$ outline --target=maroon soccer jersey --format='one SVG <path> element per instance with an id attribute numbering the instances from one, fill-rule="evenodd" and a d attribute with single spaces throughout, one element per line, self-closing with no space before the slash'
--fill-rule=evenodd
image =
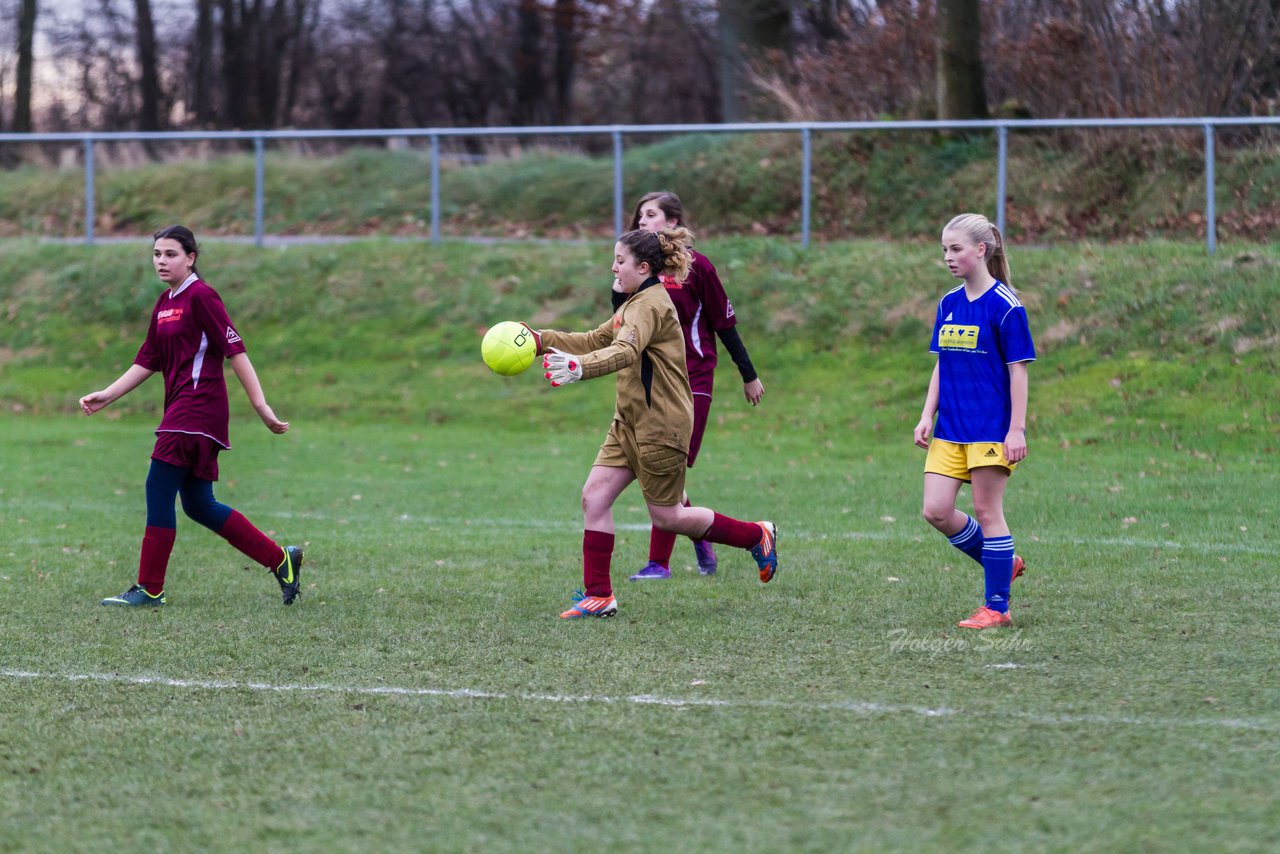
<path id="1" fill-rule="evenodd" d="M 714 266 L 703 254 L 692 251 L 694 260 L 688 278 L 683 282 L 675 282 L 671 277 L 663 277 L 663 282 L 675 307 L 685 336 L 687 368 L 692 394 L 711 395 L 717 361 L 716 331 L 737 325 L 734 311 Z"/>
<path id="2" fill-rule="evenodd" d="M 225 358 L 244 352 L 246 348 L 230 320 L 224 305 L 216 291 L 194 276 L 185 281 L 176 294 L 168 288 L 161 294 L 154 309 L 146 338 L 134 360 L 136 365 L 164 374 L 165 390 L 164 415 L 155 432 L 176 432 L 207 436 L 225 448 L 230 448 L 228 435 L 229 407 L 223 365 Z"/>

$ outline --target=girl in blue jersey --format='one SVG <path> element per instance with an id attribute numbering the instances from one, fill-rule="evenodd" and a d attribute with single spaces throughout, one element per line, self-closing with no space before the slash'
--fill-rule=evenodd
<path id="1" fill-rule="evenodd" d="M 1036 359 L 1026 311 L 1010 285 L 1009 268 L 1000 232 L 981 214 L 961 214 L 950 221 L 942 232 L 943 259 L 952 275 L 964 281 L 940 299 L 930 349 L 937 356 L 920 419 L 914 430 L 915 444 L 928 450 L 924 474 L 923 515 L 951 544 L 982 565 L 985 579 L 985 603 L 957 626 L 979 629 L 1010 625 L 1009 596 L 1011 581 L 1023 572 L 1023 560 L 1014 553 L 1014 542 L 1003 513 L 1003 498 L 1010 473 L 1028 453 L 1025 433 L 1028 393 L 1028 363 Z M 955 506 L 960 486 L 970 482 L 976 521 Z"/>

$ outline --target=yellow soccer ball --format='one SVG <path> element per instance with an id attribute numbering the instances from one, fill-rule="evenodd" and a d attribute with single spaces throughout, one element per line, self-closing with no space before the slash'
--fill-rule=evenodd
<path id="1" fill-rule="evenodd" d="M 481 355 L 486 365 L 495 373 L 505 376 L 514 376 L 528 369 L 534 360 L 537 348 L 533 334 L 521 323 L 506 320 L 491 327 L 484 336 L 481 346 Z"/>

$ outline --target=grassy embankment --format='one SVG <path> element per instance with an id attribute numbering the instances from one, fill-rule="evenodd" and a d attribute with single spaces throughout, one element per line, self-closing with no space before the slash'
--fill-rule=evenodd
<path id="1" fill-rule="evenodd" d="M 1162 132 L 1092 131 L 1069 135 L 1015 132 L 1010 136 L 1008 236 L 1013 243 L 1166 238 L 1202 244 L 1205 229 L 1202 139 L 1198 130 Z M 824 239 L 932 237 L 951 213 L 974 209 L 994 213 L 996 162 L 992 137 L 949 138 L 914 132 L 821 133 L 814 136 L 812 222 L 815 235 Z M 702 236 L 798 234 L 801 202 L 799 136 L 795 134 L 681 136 L 652 144 L 630 139 L 624 162 L 626 203 L 649 189 L 668 187 L 682 194 Z M 265 226 L 268 234 L 370 234 L 420 236 L 429 233 L 429 171 L 425 151 L 331 147 L 324 156 L 286 144 L 268 149 L 265 189 Z M 481 162 L 445 158 L 441 191 L 441 217 L 445 234 L 464 236 L 605 236 L 612 227 L 612 158 L 532 147 L 520 152 L 493 153 Z M 109 145 L 99 145 L 95 228 L 98 235 L 141 235 L 177 219 L 203 233 L 248 234 L 253 230 L 253 157 L 177 148 L 157 151 L 177 159 L 164 165 L 142 166 Z M 1249 147 L 1220 142 L 1216 165 L 1217 234 L 1224 243 L 1273 240 L 1280 217 L 1280 169 L 1274 143 L 1266 135 Z M 83 170 L 75 166 L 58 170 L 30 167 L 0 174 L 0 235 L 76 237 L 84 233 Z"/>

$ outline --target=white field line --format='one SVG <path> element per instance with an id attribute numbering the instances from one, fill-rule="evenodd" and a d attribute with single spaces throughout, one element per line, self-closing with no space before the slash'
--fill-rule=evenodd
<path id="1" fill-rule="evenodd" d="M 1036 535 L 1036 540 L 1017 540 L 1029 550 L 1042 546 L 1064 545 L 1177 551 L 1215 556 L 1229 553 L 1272 556 L 1274 548 L 1237 542 L 1194 541 L 1186 542 L 1134 537 L 1085 537 Z M 402 512 L 389 520 L 410 525 L 449 528 L 454 532 L 479 531 L 488 538 L 492 531 L 506 528 L 566 532 L 581 531 L 580 519 L 543 519 L 514 516 L 499 518 L 421 516 Z M 821 532 L 792 527 L 783 520 L 780 525 L 787 540 L 821 541 L 828 540 L 916 542 L 937 536 L 921 524 L 909 528 L 897 526 L 872 531 L 844 530 Z M 357 529 L 366 524 L 386 524 L 388 515 L 367 513 L 335 514 L 323 512 L 255 511 L 253 517 L 345 524 Z M 35 499 L 14 504 L 14 509 L 28 512 L 41 509 L 60 512 L 68 509 L 67 502 Z M 114 503 L 76 501 L 76 508 L 116 512 L 120 508 Z M 647 532 L 651 528 L 647 521 L 628 522 L 616 521 L 615 528 L 620 531 Z M 190 522 L 179 512 L 179 526 Z M 28 539 L 19 543 L 36 544 L 41 541 Z M 0 500 L 0 509 L 7 506 Z"/>
<path id="2" fill-rule="evenodd" d="M 129 686 L 150 686 L 212 691 L 248 691 L 266 693 L 320 693 L 438 698 L 443 699 L 511 701 L 527 703 L 659 706 L 678 708 L 773 709 L 806 712 L 843 712 L 858 716 L 914 716 L 926 718 L 1011 718 L 1037 725 L 1056 727 L 1080 725 L 1179 728 L 1212 728 L 1280 733 L 1280 720 L 1225 718 L 1199 718 L 1189 719 L 1091 714 L 1048 715 L 1007 709 L 992 712 L 946 707 L 930 707 L 855 700 L 811 703 L 767 700 L 756 701 L 690 697 L 583 695 L 571 695 L 455 689 L 317 684 L 311 685 L 277 684 L 247 681 L 182 679 L 159 676 L 132 676 L 110 673 L 65 674 L 7 669 L 0 669 L 0 678 L 15 680 L 38 680 L 119 684 Z"/>

